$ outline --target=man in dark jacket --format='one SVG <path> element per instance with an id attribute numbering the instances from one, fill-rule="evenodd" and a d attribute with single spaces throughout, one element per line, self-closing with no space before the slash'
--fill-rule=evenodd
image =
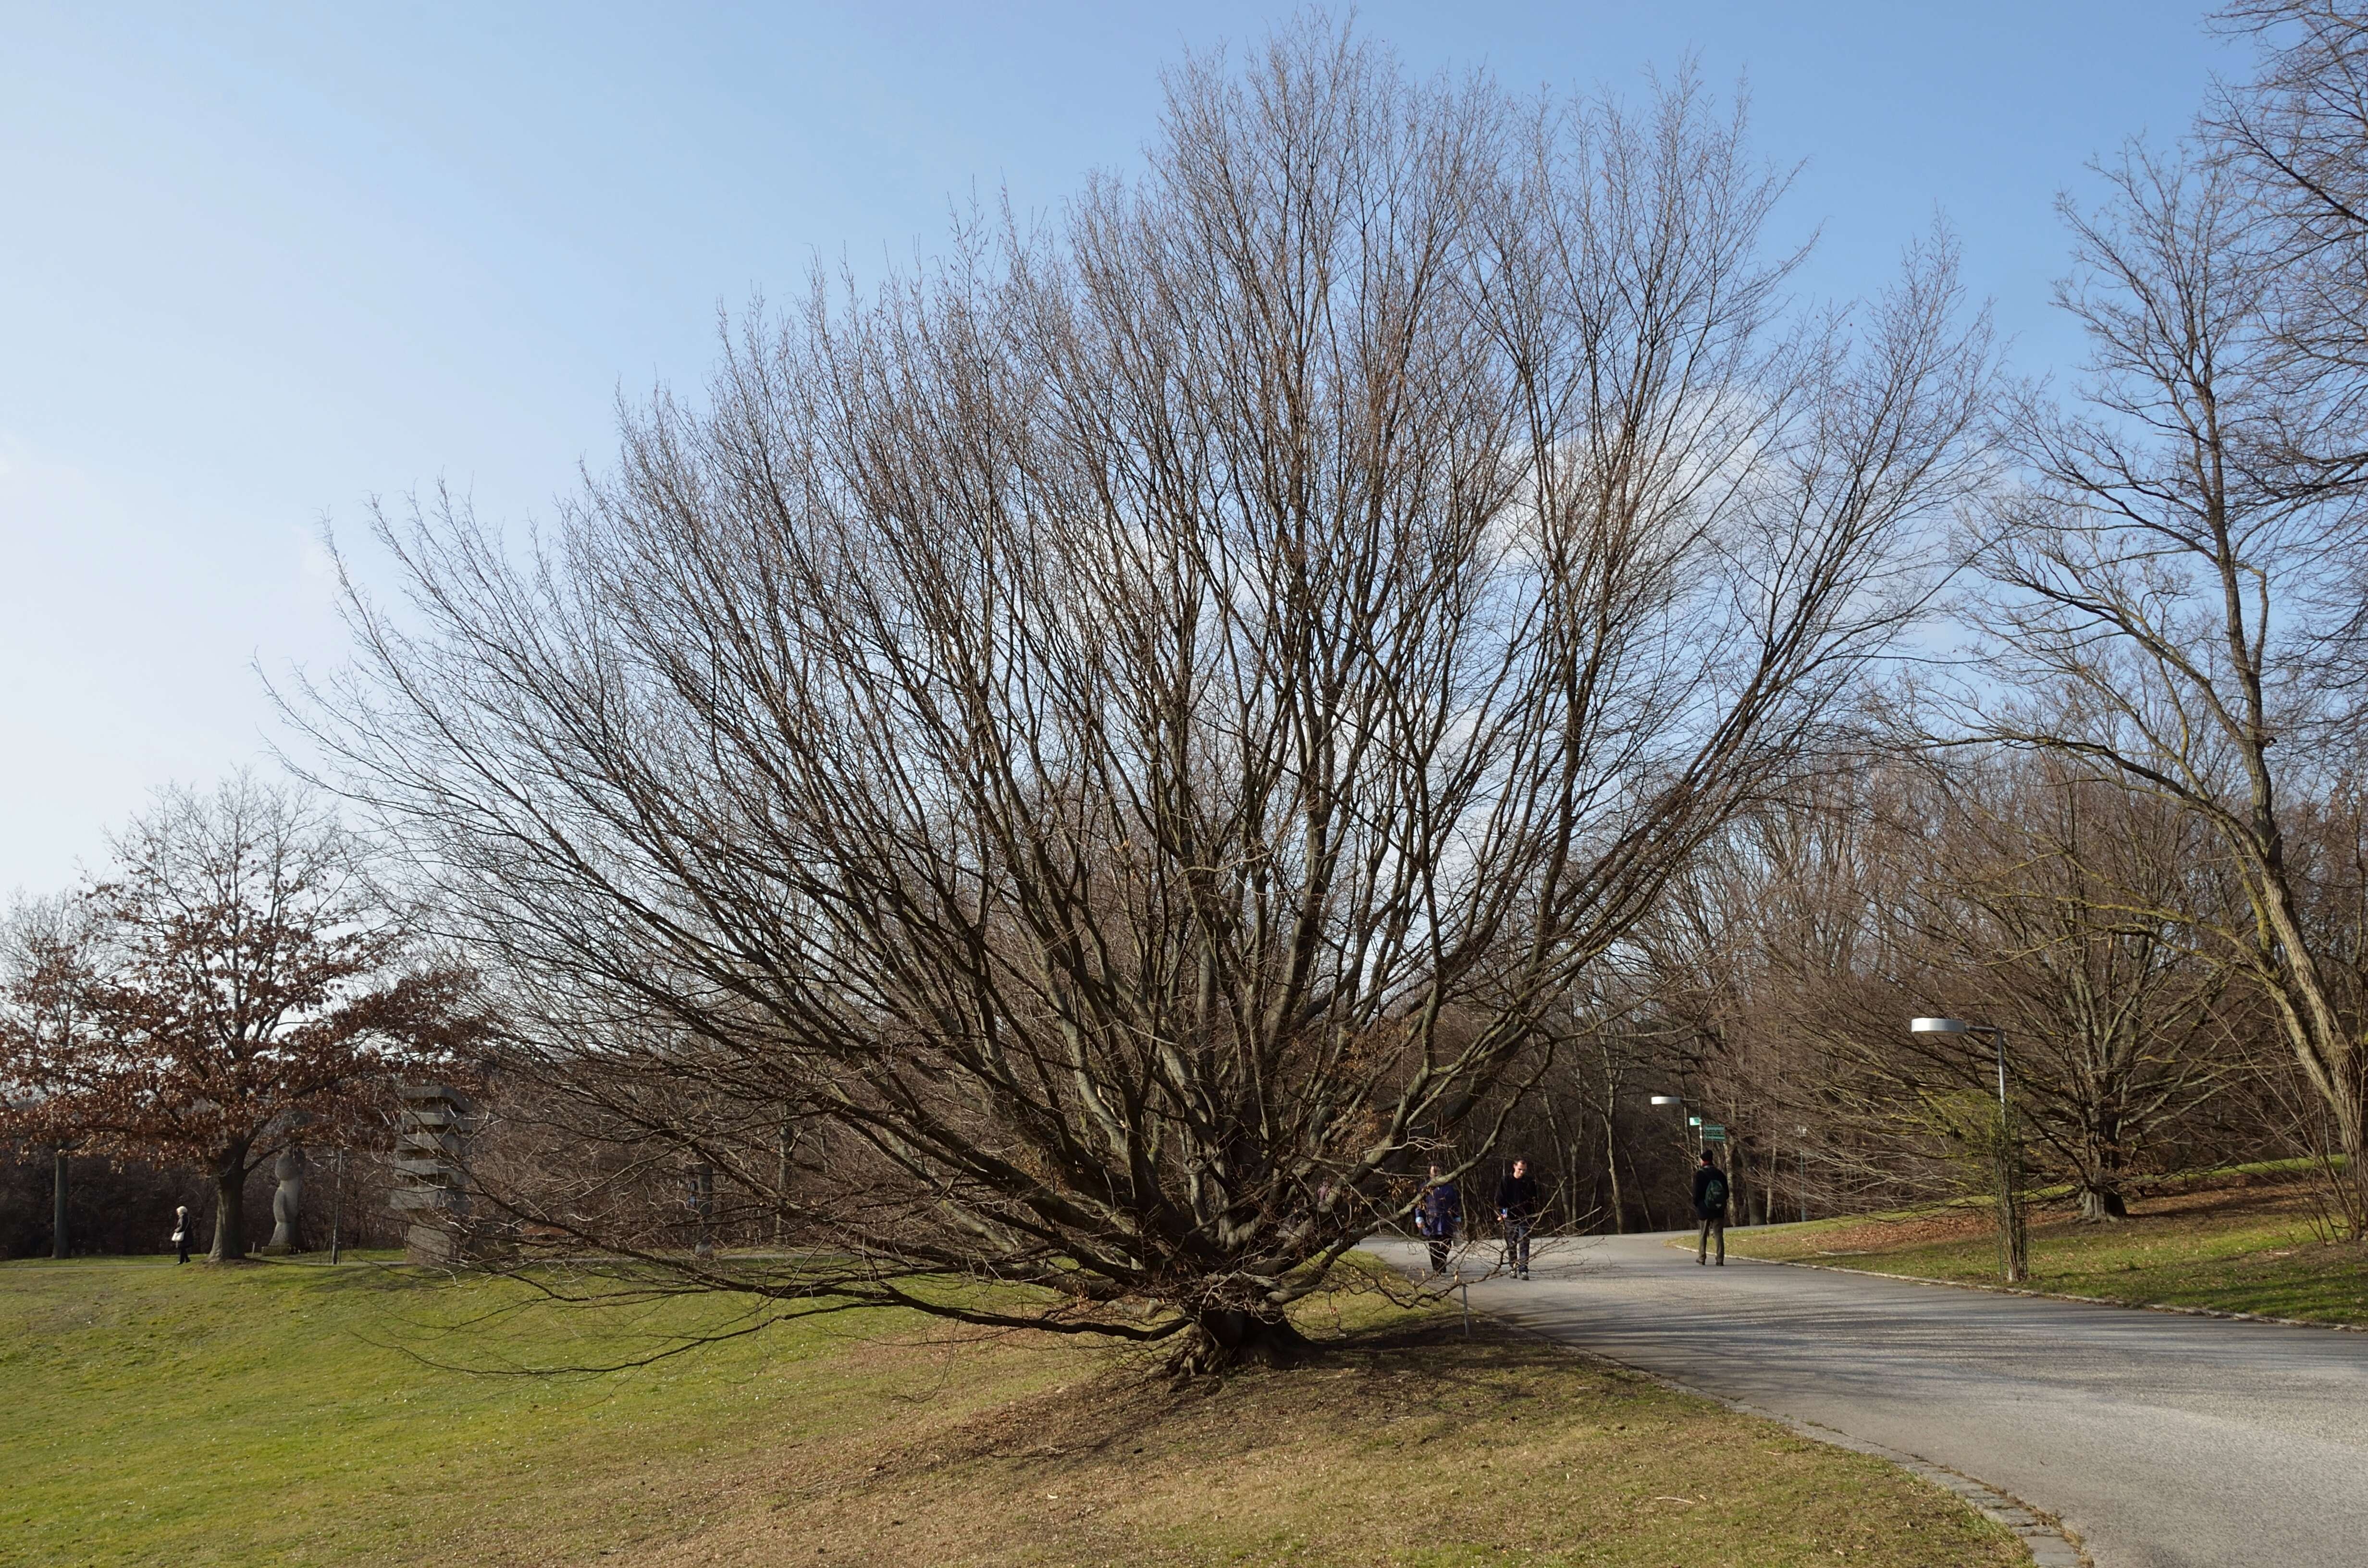
<path id="1" fill-rule="evenodd" d="M 1727 1180 L 1715 1163 L 1712 1152 L 1703 1151 L 1693 1177 L 1692 1202 L 1700 1225 L 1698 1243 L 1698 1263 L 1707 1265 L 1712 1241 L 1715 1236 L 1717 1265 L 1724 1267 L 1724 1236 L 1728 1192 Z"/>
<path id="2" fill-rule="evenodd" d="M 1530 1278 L 1530 1239 L 1537 1201 L 1537 1182 L 1528 1172 L 1525 1160 L 1516 1158 L 1498 1186 L 1496 1201 L 1497 1214 L 1503 1226 L 1506 1266 L 1519 1280 Z"/>
<path id="3" fill-rule="evenodd" d="M 1440 1165 L 1430 1165 L 1429 1182 L 1417 1201 L 1417 1230 L 1428 1241 L 1429 1267 L 1433 1274 L 1445 1272 L 1450 1250 L 1462 1221 L 1461 1197 L 1456 1184 L 1443 1177 Z"/>

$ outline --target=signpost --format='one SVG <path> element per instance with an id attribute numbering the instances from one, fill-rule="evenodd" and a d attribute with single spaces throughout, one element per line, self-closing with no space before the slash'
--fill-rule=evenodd
<path id="1" fill-rule="evenodd" d="M 2028 1279 L 2027 1233 L 2025 1217 L 2019 1191 L 2021 1174 L 2021 1153 L 2013 1107 L 2009 1099 L 2005 1031 L 1998 1026 L 1970 1023 L 1958 1017 L 1915 1017 L 1909 1025 L 1911 1034 L 1989 1034 L 1997 1051 L 1997 1078 L 1999 1119 L 1997 1139 L 1998 1233 L 2001 1267 L 2006 1282 L 2018 1283 Z"/>
<path id="2" fill-rule="evenodd" d="M 1699 1127 L 1699 1135 L 1703 1142 L 1725 1142 L 1728 1136 L 1724 1125 L 1706 1124 Z"/>

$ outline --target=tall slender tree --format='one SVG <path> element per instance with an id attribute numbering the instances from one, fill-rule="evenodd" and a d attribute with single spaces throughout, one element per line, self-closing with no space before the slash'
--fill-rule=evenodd
<path id="1" fill-rule="evenodd" d="M 2113 196 L 2095 213 L 2066 207 L 2080 265 L 2059 296 L 2090 343 L 2089 375 L 2075 407 L 2032 394 L 2019 403 L 2013 425 L 2028 483 L 1987 513 L 1975 549 L 1987 584 L 1981 619 L 1995 631 L 1964 703 L 1968 732 L 1987 740 L 2055 751 L 2176 805 L 2209 826 L 2222 863 L 2243 892 L 2240 917 L 2212 926 L 2219 956 L 2255 984 L 2324 1108 L 2347 1169 L 2337 1188 L 2350 1229 L 2368 1235 L 2368 966 L 2361 949 L 2314 932 L 2291 834 L 2356 768 L 2362 685 L 2325 676 L 2357 664 L 2362 624 L 2354 591 L 2368 526 L 2368 494 L 2328 482 L 2325 453 L 2351 419 L 2340 383 L 2311 372 L 2283 329 L 2281 251 L 2263 234 L 2248 187 L 2229 163 L 2160 157 L 2135 148 L 2108 171 Z"/>

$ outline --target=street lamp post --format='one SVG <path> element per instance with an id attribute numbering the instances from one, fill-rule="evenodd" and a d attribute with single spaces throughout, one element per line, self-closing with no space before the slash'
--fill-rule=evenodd
<path id="1" fill-rule="evenodd" d="M 2027 1239 L 2023 1214 L 2019 1199 L 2019 1149 L 2009 1096 L 2005 1030 L 1996 1026 L 1972 1023 L 1953 1017 L 1917 1017 L 1910 1022 L 1911 1033 L 1986 1034 L 1991 1036 L 1997 1053 L 1997 1085 L 2000 1118 L 1997 1151 L 1998 1199 L 2002 1272 L 2010 1284 L 2028 1278 Z"/>
<path id="2" fill-rule="evenodd" d="M 1679 1096 L 1656 1094 L 1649 1096 L 1649 1103 L 1656 1107 L 1676 1106 L 1689 1131 L 1692 1133 L 1695 1152 L 1699 1154 L 1701 1144 L 1700 1130 L 1702 1124 L 1702 1117 L 1687 1113 L 1682 1098 Z"/>
<path id="3" fill-rule="evenodd" d="M 1808 1197 L 1806 1184 L 1806 1140 L 1809 1131 L 1805 1125 L 1796 1126 L 1796 1149 L 1799 1169 L 1799 1205 L 1801 1221 L 1804 1223 L 1808 1221 Z"/>

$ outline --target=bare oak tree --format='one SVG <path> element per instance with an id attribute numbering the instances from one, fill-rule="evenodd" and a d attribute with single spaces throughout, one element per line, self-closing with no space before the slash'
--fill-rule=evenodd
<path id="1" fill-rule="evenodd" d="M 2042 1166 L 2071 1176 L 2083 1220 L 2126 1218 L 2125 1188 L 2158 1138 L 2248 1062 L 2230 1040 L 2251 1018 L 2223 1006 L 2230 971 L 2215 956 L 2198 951 L 2205 930 L 2224 925 L 2230 896 L 2203 829 L 2174 804 L 2124 789 L 2058 756 L 1989 758 L 1986 767 L 1962 756 L 1943 774 L 1929 778 L 1905 820 L 1888 824 L 1896 855 L 1920 854 L 1927 874 L 1890 912 L 1939 1004 L 1973 1013 L 2009 1030 L 2012 1088 L 2022 1129 L 2038 1145 Z M 1900 1035 L 1895 1020 L 1891 1042 L 1910 1073 L 1927 1082 L 1987 1090 L 1992 1077 L 1990 1043 L 1974 1036 Z"/>
<path id="2" fill-rule="evenodd" d="M 1181 1342 L 1181 1367 L 1292 1350 L 1286 1309 L 1412 1193 L 1424 1164 L 1474 1165 L 1558 998 L 1719 824 L 1764 788 L 1927 589 L 1912 532 L 1964 491 L 1988 365 L 1981 324 L 1962 323 L 1945 246 L 1913 251 L 1901 286 L 1858 318 L 1793 312 L 1763 231 L 1782 187 L 1688 83 L 1636 113 L 1605 101 L 1522 106 L 1486 81 L 1419 85 L 1348 33 L 1305 26 L 1232 67 L 1207 58 L 1175 71 L 1143 176 L 1098 178 L 1045 233 L 973 223 L 948 259 L 861 298 L 823 285 L 790 321 L 742 323 L 701 407 L 663 397 L 627 420 L 620 463 L 522 550 L 448 502 L 381 520 L 410 608 L 350 600 L 361 667 L 311 710 L 352 795 L 380 812 L 439 883 L 531 1038 L 511 1066 L 590 1173 L 496 1196 L 575 1247 L 605 1247 L 700 1287 L 921 1304 L 960 1316 Z M 682 1217 L 776 1219 L 808 1249 L 786 1262 L 685 1247 Z M 1045 1309 L 925 1286 L 948 1272 L 1042 1288 Z"/>

